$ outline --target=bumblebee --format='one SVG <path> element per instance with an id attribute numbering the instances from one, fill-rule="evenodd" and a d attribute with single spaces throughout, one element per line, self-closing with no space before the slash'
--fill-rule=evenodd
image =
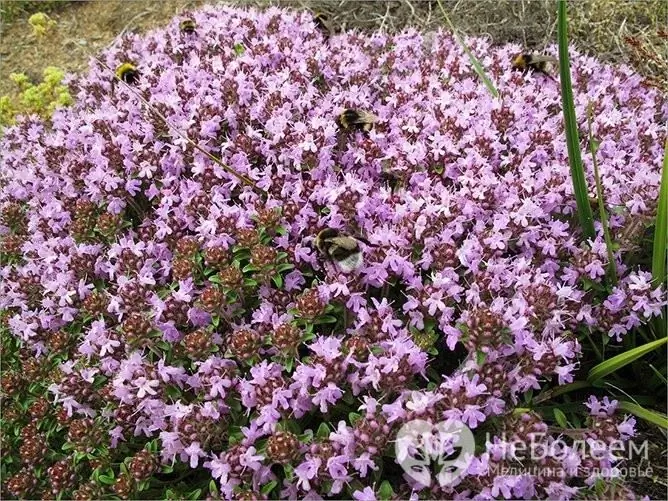
<path id="1" fill-rule="evenodd" d="M 323 34 L 325 38 L 329 38 L 333 31 L 327 15 L 323 13 L 315 13 L 313 19 L 315 25 L 317 30 Z"/>
<path id="2" fill-rule="evenodd" d="M 345 130 L 356 130 L 366 132 L 368 132 L 373 129 L 374 124 L 378 122 L 378 117 L 366 111 L 351 109 L 345 109 L 337 118 L 336 122 L 338 126 Z"/>
<path id="3" fill-rule="evenodd" d="M 116 77 L 126 83 L 131 85 L 137 83 L 139 77 L 139 73 L 136 66 L 131 63 L 126 62 L 117 67 L 115 73 Z"/>
<path id="4" fill-rule="evenodd" d="M 515 55 L 512 61 L 513 69 L 525 71 L 526 72 L 532 70 L 542 73 L 553 79 L 555 78 L 549 73 L 550 65 L 557 65 L 559 60 L 551 56 L 525 53 Z"/>
<path id="5" fill-rule="evenodd" d="M 383 183 L 390 191 L 393 194 L 399 185 L 400 186 L 402 180 L 400 176 L 396 173 L 388 169 L 383 169 L 380 175 L 380 179 Z"/>
<path id="6" fill-rule="evenodd" d="M 196 22 L 192 19 L 185 19 L 180 22 L 179 28 L 180 27 L 181 32 L 188 34 L 192 34 L 195 32 L 196 26 Z"/>
<path id="7" fill-rule="evenodd" d="M 362 253 L 359 242 L 362 242 L 367 245 L 373 247 L 377 246 L 372 244 L 362 237 L 345 234 L 336 229 L 326 228 L 319 232 L 315 239 L 315 244 L 320 253 L 326 258 L 336 264 L 344 273 L 348 273 L 361 267 L 363 263 Z"/>

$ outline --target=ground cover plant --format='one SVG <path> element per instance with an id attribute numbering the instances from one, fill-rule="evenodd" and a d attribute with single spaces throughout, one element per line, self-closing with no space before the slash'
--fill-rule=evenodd
<path id="1" fill-rule="evenodd" d="M 464 39 L 500 95 L 494 98 L 459 42 L 446 33 L 421 34 L 411 29 L 395 34 L 323 33 L 308 13 L 207 7 L 143 37 L 127 34 L 91 64 L 89 73 L 66 78 L 74 105 L 55 112 L 50 121 L 25 116 L 3 132 L 1 161 L 2 455 L 3 495 L 19 497 L 184 499 L 333 497 L 359 499 L 480 497 L 607 498 L 634 495 L 614 470 L 614 443 L 634 437 L 636 421 L 627 411 L 661 422 L 652 395 L 665 390 L 665 362 L 659 351 L 643 350 L 645 357 L 617 372 L 600 364 L 639 345 L 661 346 L 665 290 L 652 275 L 652 247 L 668 111 L 665 97 L 627 67 L 611 67 L 571 50 L 575 125 L 595 156 L 581 155 L 594 214 L 604 205 L 612 248 L 607 244 L 600 219 L 594 220 L 594 238 L 587 239 L 577 218 L 558 77 L 512 70 L 511 62 L 520 45 L 493 46 L 481 37 Z M 454 484 L 420 486 L 398 466 L 393 443 L 398 429 L 417 418 L 434 422 L 459 419 L 475 432 L 476 457 Z M 347 274 L 317 251 L 314 236 L 328 227 L 365 238 L 363 266 Z M 520 474 L 494 474 L 517 463 L 506 443 L 529 439 L 550 452 Z M 370 132 L 343 127 L 335 120 L 345 108 L 366 110 L 379 118 Z M 588 440 L 584 452 L 560 436 Z M 601 196 L 597 196 L 592 159 L 596 158 Z M 531 473 L 531 467 L 553 467 L 553 474 Z"/>

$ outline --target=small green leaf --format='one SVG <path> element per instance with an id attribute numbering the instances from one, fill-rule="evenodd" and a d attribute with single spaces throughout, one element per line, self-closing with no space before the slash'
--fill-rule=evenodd
<path id="1" fill-rule="evenodd" d="M 319 427 L 318 428 L 316 435 L 317 438 L 328 438 L 330 434 L 330 429 L 326 423 L 321 423 Z"/>
<path id="2" fill-rule="evenodd" d="M 263 495 L 268 496 L 271 491 L 278 485 L 278 481 L 274 480 L 265 485 L 261 487 L 261 491 Z"/>
<path id="3" fill-rule="evenodd" d="M 322 315 L 313 321 L 313 324 L 317 325 L 322 324 L 336 323 L 338 319 L 334 316 L 328 315 Z"/>
<path id="4" fill-rule="evenodd" d="M 348 414 L 350 424 L 354 426 L 362 417 L 359 413 L 351 412 Z"/>
<path id="5" fill-rule="evenodd" d="M 390 483 L 386 480 L 381 483 L 379 490 L 378 491 L 378 496 L 380 500 L 384 501 L 389 500 L 394 496 L 394 492 Z"/>
<path id="6" fill-rule="evenodd" d="M 484 365 L 485 361 L 486 361 L 487 355 L 486 353 L 479 350 L 476 353 L 476 362 L 478 366 L 480 366 Z"/>
<path id="7" fill-rule="evenodd" d="M 560 427 L 564 428 L 568 428 L 568 420 L 566 416 L 560 409 L 554 407 L 553 412 L 555 420 Z"/>
<path id="8" fill-rule="evenodd" d="M 237 56 L 243 55 L 246 49 L 244 45 L 242 43 L 238 43 L 234 45 L 234 51 Z"/>
<path id="9" fill-rule="evenodd" d="M 276 288 L 281 289 L 283 286 L 283 279 L 281 275 L 279 274 L 272 276 L 272 280 L 276 286 Z"/>
<path id="10" fill-rule="evenodd" d="M 281 263 L 283 264 L 279 264 L 276 268 L 276 271 L 280 273 L 285 271 L 290 270 L 295 268 L 295 265 L 292 263 Z"/>
<path id="11" fill-rule="evenodd" d="M 98 479 L 102 484 L 109 485 L 113 485 L 115 482 L 115 480 L 112 473 L 111 477 L 110 475 L 99 475 Z"/>

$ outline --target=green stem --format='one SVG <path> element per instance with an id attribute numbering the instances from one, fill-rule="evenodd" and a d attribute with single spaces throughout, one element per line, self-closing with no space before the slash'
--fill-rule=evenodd
<path id="1" fill-rule="evenodd" d="M 612 286 L 616 285 L 618 278 L 612 240 L 610 234 L 608 221 L 604 202 L 602 186 L 596 155 L 598 145 L 596 141 L 593 137 L 592 126 L 592 105 L 590 101 L 587 107 L 587 117 L 589 140 L 589 146 L 592 157 L 596 187 L 600 220 L 603 228 L 604 238 L 608 256 L 608 270 L 610 281 Z"/>

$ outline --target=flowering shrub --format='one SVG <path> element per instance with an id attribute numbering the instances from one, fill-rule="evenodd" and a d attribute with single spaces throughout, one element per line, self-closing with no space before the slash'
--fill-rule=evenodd
<path id="1" fill-rule="evenodd" d="M 43 73 L 43 81 L 36 85 L 32 84 L 26 74 L 11 74 L 10 78 L 17 86 L 19 90 L 19 95 L 15 97 L 7 95 L 0 96 L 0 126 L 6 126 L 14 123 L 17 115 L 22 114 L 36 114 L 45 119 L 49 118 L 57 107 L 68 106 L 72 104 L 72 98 L 66 86 L 61 83 L 65 76 L 63 71 L 54 67 L 47 67 Z"/>
<path id="2" fill-rule="evenodd" d="M 69 78 L 76 105 L 56 111 L 50 125 L 28 117 L 7 130 L 2 140 L 2 286 L 3 374 L 2 463 L 5 492 L 17 497 L 130 498 L 287 498 L 329 496 L 359 499 L 402 497 L 569 497 L 629 494 L 615 482 L 598 483 L 597 470 L 615 463 L 607 444 L 633 436 L 634 419 L 615 414 L 616 402 L 590 397 L 580 432 L 590 445 L 581 457 L 557 439 L 552 411 L 541 416 L 532 396 L 573 381 L 585 353 L 578 339 L 585 334 L 615 343 L 659 313 L 666 299 L 634 256 L 655 213 L 666 102 L 627 68 L 613 68 L 576 53 L 573 60 L 578 116 L 593 101 L 599 156 L 620 281 L 611 289 L 604 278 L 607 256 L 601 230 L 595 241 L 582 244 L 575 215 L 557 84 L 543 75 L 512 72 L 509 61 L 517 46 L 492 47 L 483 39 L 468 40 L 503 94 L 495 101 L 477 78 L 460 47 L 446 33 L 427 38 L 412 30 L 395 35 L 349 33 L 325 39 L 307 14 L 211 7 L 195 13 L 195 32 L 180 31 L 180 20 L 145 37 L 127 36 L 91 64 L 88 75 Z M 410 480 L 395 463 L 393 441 L 399 426 L 417 419 L 463 421 L 479 439 L 476 457 L 456 484 L 425 487 Z M 376 247 L 364 247 L 364 266 L 347 275 L 317 254 L 312 238 L 325 227 L 363 235 Z M 495 469 L 516 460 L 507 443 L 532 438 L 551 452 L 534 466 L 563 466 L 562 474 L 494 475 Z M 370 133 L 340 131 L 334 119 L 345 108 L 365 109 L 380 117 Z M 170 124 L 258 186 L 259 192 L 248 187 L 171 128 Z M 113 79 L 113 69 L 126 62 L 136 65 L 138 76 L 129 86 Z M 603 443 L 604 454 L 595 454 L 594 438 Z"/>

